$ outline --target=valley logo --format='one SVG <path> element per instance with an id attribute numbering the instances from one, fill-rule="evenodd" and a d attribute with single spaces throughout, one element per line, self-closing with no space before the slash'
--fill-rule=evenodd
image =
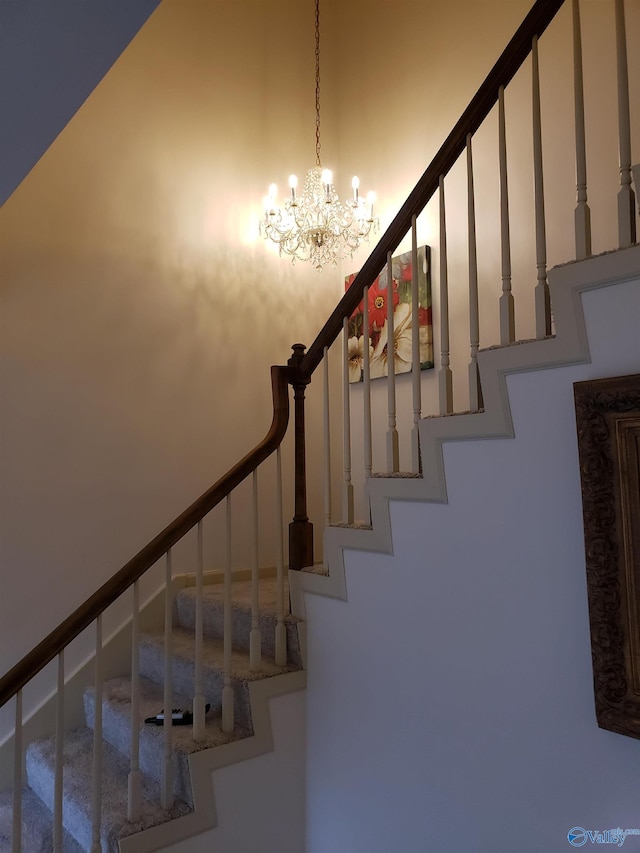
<path id="1" fill-rule="evenodd" d="M 582 847 L 589 841 L 593 844 L 614 844 L 621 848 L 628 835 L 640 835 L 640 829 L 631 829 L 623 830 L 619 828 L 607 830 L 603 832 L 592 830 L 587 830 L 581 827 L 574 827 L 567 833 L 567 838 L 570 844 L 574 847 Z"/>

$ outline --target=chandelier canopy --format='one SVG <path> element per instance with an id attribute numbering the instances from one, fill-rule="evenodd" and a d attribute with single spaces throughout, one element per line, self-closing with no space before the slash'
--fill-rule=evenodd
<path id="1" fill-rule="evenodd" d="M 260 235 L 278 244 L 279 253 L 291 256 L 293 263 L 297 260 L 310 261 L 319 271 L 327 264 L 337 265 L 338 260 L 352 256 L 361 243 L 378 230 L 378 221 L 373 212 L 375 193 L 368 193 L 365 201 L 359 194 L 359 178 L 352 178 L 352 197 L 341 203 L 333 183 L 331 170 L 322 169 L 320 155 L 320 57 L 319 0 L 315 1 L 316 117 L 316 166 L 307 172 L 302 191 L 298 193 L 298 179 L 294 174 L 289 177 L 290 196 L 281 207 L 277 203 L 277 186 L 270 184 L 268 195 L 264 199 L 264 216 L 260 224 Z"/>

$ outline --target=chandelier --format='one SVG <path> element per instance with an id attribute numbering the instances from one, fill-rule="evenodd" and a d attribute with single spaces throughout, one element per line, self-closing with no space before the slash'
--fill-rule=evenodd
<path id="1" fill-rule="evenodd" d="M 315 1 L 315 50 L 316 166 L 308 171 L 301 193 L 298 193 L 298 179 L 294 174 L 289 177 L 290 196 L 281 207 L 277 203 L 277 186 L 270 184 L 268 195 L 264 199 L 264 216 L 260 224 L 260 235 L 278 245 L 280 255 L 290 255 L 294 264 L 297 260 L 310 261 L 319 272 L 327 263 L 337 267 L 338 260 L 352 256 L 361 243 L 378 230 L 378 219 L 374 217 L 375 193 L 369 192 L 364 200 L 359 194 L 359 179 L 354 176 L 352 180 L 352 197 L 344 202 L 340 201 L 334 186 L 332 172 L 322 168 L 320 154 L 320 57 L 319 0 Z"/>

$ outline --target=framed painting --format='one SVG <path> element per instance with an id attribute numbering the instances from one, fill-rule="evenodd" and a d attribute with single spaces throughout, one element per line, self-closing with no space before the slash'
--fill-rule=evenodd
<path id="1" fill-rule="evenodd" d="M 388 332 L 387 325 L 388 299 L 392 299 L 394 334 L 394 365 L 396 374 L 411 372 L 414 322 L 419 336 L 420 362 L 421 369 L 434 368 L 430 262 L 430 246 L 423 246 L 417 249 L 417 266 L 418 316 L 414 319 L 412 298 L 413 278 L 413 267 L 411 250 L 392 258 L 392 269 L 390 278 L 386 267 L 368 290 L 368 338 L 370 373 L 371 380 L 388 375 Z M 350 318 L 348 326 L 349 382 L 362 382 L 363 375 L 365 336 L 364 321 L 364 307 L 362 301 Z M 355 273 L 345 278 L 345 291 L 356 277 Z"/>
<path id="2" fill-rule="evenodd" d="M 582 494 L 586 565 L 596 717 L 601 728 L 640 739 L 640 374 L 575 383 L 574 388 Z"/>

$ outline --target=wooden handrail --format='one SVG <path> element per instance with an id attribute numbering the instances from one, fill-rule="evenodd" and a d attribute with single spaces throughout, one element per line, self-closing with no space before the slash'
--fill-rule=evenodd
<path id="1" fill-rule="evenodd" d="M 531 51 L 533 38 L 542 34 L 563 4 L 565 0 L 537 0 L 466 109 L 346 292 L 308 350 L 299 368 L 301 375 L 310 377 L 322 360 L 324 348 L 331 346 L 342 329 L 343 318 L 352 314 L 360 302 L 365 286 L 370 286 L 386 264 L 387 254 L 394 251 L 410 229 L 412 217 L 420 213 L 438 188 L 440 176 L 447 174 L 465 148 L 467 136 L 475 133 L 498 100 L 499 87 L 507 85 L 521 66 Z"/>
<path id="2" fill-rule="evenodd" d="M 289 414 L 288 384 L 290 371 L 287 367 L 273 366 L 271 370 L 273 405 L 273 418 L 269 431 L 262 441 L 147 545 L 8 672 L 0 680 L 0 708 L 102 613 L 192 528 L 265 460 L 280 444 L 287 430 Z"/>

